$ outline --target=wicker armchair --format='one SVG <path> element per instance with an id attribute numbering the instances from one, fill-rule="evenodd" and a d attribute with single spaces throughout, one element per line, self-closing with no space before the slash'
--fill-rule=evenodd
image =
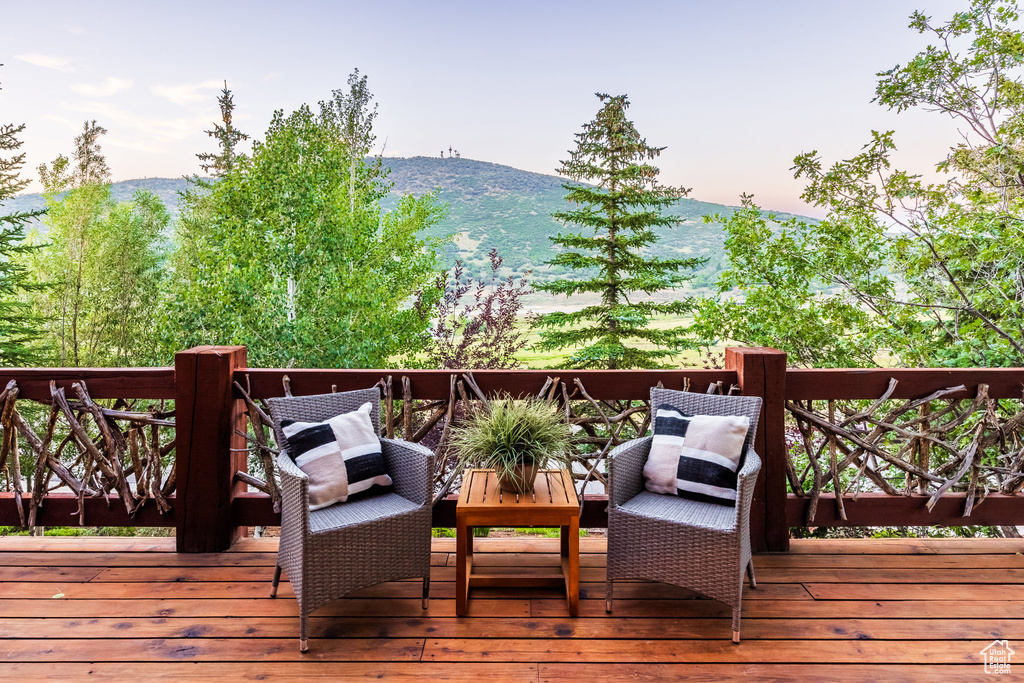
<path id="1" fill-rule="evenodd" d="M 752 447 L 761 407 L 760 397 L 710 395 L 659 389 L 651 389 L 651 410 L 667 403 L 690 415 L 744 415 L 750 418 L 750 427 L 743 445 L 745 454 L 738 475 L 737 499 L 735 508 L 649 492 L 645 488 L 642 473 L 653 439 L 649 436 L 620 445 L 610 454 L 606 603 L 606 611 L 613 611 L 613 581 L 628 579 L 652 580 L 680 586 L 732 606 L 733 642 L 739 642 L 744 569 L 749 574 L 751 589 L 756 587 L 750 548 L 749 515 L 754 487 L 761 464 Z"/>
<path id="2" fill-rule="evenodd" d="M 269 402 L 276 436 L 283 449 L 277 460 L 282 489 L 282 521 L 280 547 L 270 596 L 275 598 L 282 568 L 286 571 L 300 606 L 300 651 L 308 650 L 308 617 L 311 612 L 354 590 L 386 581 L 423 577 L 423 610 L 428 607 L 430 560 L 433 453 L 418 444 L 382 438 L 381 442 L 386 468 L 394 483 L 393 492 L 359 498 L 314 511 L 309 510 L 308 479 L 284 451 L 285 440 L 280 427 L 281 420 L 320 422 L 342 413 L 353 411 L 368 401 L 372 404 L 371 418 L 376 432 L 380 434 L 380 394 L 377 388 L 305 397 L 271 398 Z"/>

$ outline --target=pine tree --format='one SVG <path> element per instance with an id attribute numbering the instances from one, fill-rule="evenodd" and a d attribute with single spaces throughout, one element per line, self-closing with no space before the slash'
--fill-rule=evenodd
<path id="1" fill-rule="evenodd" d="M 237 147 L 240 142 L 248 139 L 248 135 L 243 133 L 233 126 L 233 94 L 228 88 L 225 80 L 222 93 L 218 98 L 222 119 L 221 124 L 214 124 L 214 129 L 205 131 L 207 135 L 216 139 L 219 147 L 219 153 L 203 153 L 197 154 L 203 172 L 212 172 L 213 177 L 223 177 L 232 170 L 237 154 Z"/>
<path id="2" fill-rule="evenodd" d="M 581 232 L 560 233 L 550 240 L 563 249 L 548 265 L 571 268 L 582 275 L 577 279 L 560 278 L 547 284 L 536 284 L 537 289 L 567 296 L 583 293 L 599 293 L 601 302 L 574 312 L 556 312 L 541 316 L 536 324 L 543 329 L 538 350 L 578 348 L 563 366 L 578 368 L 661 368 L 661 360 L 695 346 L 685 325 L 663 330 L 650 328 L 652 317 L 665 314 L 681 315 L 692 311 L 695 303 L 689 298 L 663 303 L 636 300 L 633 294 L 651 294 L 681 286 L 706 260 L 699 258 L 659 258 L 648 253 L 658 239 L 654 230 L 677 226 L 682 219 L 662 213 L 690 190 L 658 184 L 659 169 L 649 163 L 665 149 L 649 146 L 626 117 L 627 97 L 596 94 L 604 105 L 595 118 L 576 134 L 577 145 L 558 172 L 571 180 L 562 186 L 568 191 L 565 199 L 577 208 L 552 215 L 564 225 L 580 225 Z M 636 340 L 654 349 L 627 345 L 626 340 Z"/>
<path id="3" fill-rule="evenodd" d="M 40 285 L 33 282 L 21 257 L 33 248 L 25 244 L 25 225 L 43 214 L 43 210 L 2 213 L 3 203 L 28 186 L 29 180 L 20 178 L 20 170 L 24 167 L 25 153 L 17 153 L 23 142 L 17 137 L 25 128 L 24 124 L 1 124 L 0 129 L 0 153 L 15 153 L 11 156 L 0 156 L 0 366 L 28 365 L 37 359 L 33 344 L 41 334 L 38 320 L 28 305 L 21 300 L 24 292 L 39 289 Z"/>

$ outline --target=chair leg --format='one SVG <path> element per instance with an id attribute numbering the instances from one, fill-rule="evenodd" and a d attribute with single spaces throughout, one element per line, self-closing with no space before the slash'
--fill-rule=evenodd
<path id="1" fill-rule="evenodd" d="M 429 603 L 430 580 L 429 573 L 423 577 L 422 604 L 422 609 L 428 609 Z"/>
<path id="2" fill-rule="evenodd" d="M 304 608 L 300 607 L 300 652 L 304 653 L 308 651 L 308 616 Z"/>
<path id="3" fill-rule="evenodd" d="M 270 595 L 271 598 L 275 598 L 277 593 L 278 587 L 280 580 L 282 569 L 278 564 L 275 569 Z"/>
<path id="4" fill-rule="evenodd" d="M 733 608 L 732 625 L 732 640 L 734 644 L 738 644 L 740 641 L 740 626 L 741 612 L 740 608 Z"/>
<path id="5" fill-rule="evenodd" d="M 613 579 L 606 579 L 606 612 L 611 614 L 613 605 Z"/>
<path id="6" fill-rule="evenodd" d="M 749 581 L 750 587 L 755 590 L 757 587 L 752 559 L 748 561 L 747 570 Z"/>

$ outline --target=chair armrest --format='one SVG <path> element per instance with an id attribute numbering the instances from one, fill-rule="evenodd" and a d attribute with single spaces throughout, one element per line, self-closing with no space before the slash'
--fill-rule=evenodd
<path id="1" fill-rule="evenodd" d="M 429 505 L 432 500 L 433 488 L 434 455 L 432 451 L 420 444 L 399 440 L 380 438 L 386 470 L 393 480 L 396 493 L 410 501 L 422 505 Z"/>
<path id="2" fill-rule="evenodd" d="M 747 481 L 751 486 L 755 482 L 760 471 L 762 464 L 760 458 L 754 451 L 752 447 L 748 447 L 744 459 L 744 463 L 737 475 L 740 483 Z"/>
<path id="3" fill-rule="evenodd" d="M 276 462 L 278 472 L 280 476 L 282 505 L 282 537 L 291 532 L 296 532 L 304 536 L 309 527 L 308 519 L 309 515 L 309 509 L 308 476 L 298 468 L 288 455 L 285 449 L 278 456 Z"/>
<path id="4" fill-rule="evenodd" d="M 653 437 L 649 436 L 629 441 L 615 448 L 608 456 L 609 464 L 609 481 L 608 490 L 609 502 L 611 506 L 621 505 L 641 492 L 644 487 L 642 474 L 644 465 L 649 454 Z"/>
<path id="5" fill-rule="evenodd" d="M 754 452 L 753 447 L 748 447 L 744 459 L 744 463 L 738 474 L 737 489 L 737 506 L 738 524 L 744 534 L 748 534 L 749 522 L 749 515 L 756 483 L 761 467 L 761 461 L 758 455 Z"/>

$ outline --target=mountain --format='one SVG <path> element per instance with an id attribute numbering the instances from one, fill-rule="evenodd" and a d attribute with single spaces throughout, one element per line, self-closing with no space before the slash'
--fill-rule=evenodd
<path id="1" fill-rule="evenodd" d="M 410 158 L 384 158 L 384 163 L 390 170 L 389 180 L 394 183 L 391 196 L 384 202 L 387 209 L 393 206 L 401 194 L 411 193 L 417 195 L 433 190 L 441 201 L 449 205 L 449 216 L 431 230 L 432 236 L 458 235 L 457 241 L 446 251 L 446 260 L 450 265 L 457 258 L 465 262 L 470 273 L 481 275 L 488 271 L 490 249 L 496 248 L 504 260 L 505 273 L 520 273 L 533 269 L 533 279 L 543 280 L 563 274 L 541 265 L 555 253 L 547 237 L 568 229 L 551 218 L 551 212 L 566 210 L 562 178 L 471 159 L 414 157 Z M 709 286 L 726 263 L 723 248 L 724 234 L 719 224 L 703 224 L 703 216 L 709 214 L 730 215 L 735 207 L 683 198 L 674 206 L 674 213 L 684 220 L 679 226 L 662 231 L 656 250 L 667 256 L 678 254 L 708 257 L 708 264 L 693 282 L 695 286 Z M 128 201 L 136 190 L 150 190 L 161 198 L 173 216 L 177 215 L 178 192 L 184 189 L 185 179 L 147 178 L 113 183 L 112 196 L 119 201 Z M 40 194 L 16 197 L 1 207 L 4 212 L 40 208 L 44 205 Z M 791 214 L 777 214 L 780 219 L 791 218 Z"/>
<path id="2" fill-rule="evenodd" d="M 118 201 L 130 201 L 136 191 L 142 190 L 151 192 L 159 197 L 174 218 L 178 213 L 178 192 L 184 190 L 186 181 L 182 178 L 144 178 L 121 181 L 112 184 L 111 191 L 112 197 Z M 9 200 L 0 207 L 0 211 L 6 214 L 15 211 L 27 211 L 45 208 L 45 203 L 41 194 L 24 194 Z"/>

